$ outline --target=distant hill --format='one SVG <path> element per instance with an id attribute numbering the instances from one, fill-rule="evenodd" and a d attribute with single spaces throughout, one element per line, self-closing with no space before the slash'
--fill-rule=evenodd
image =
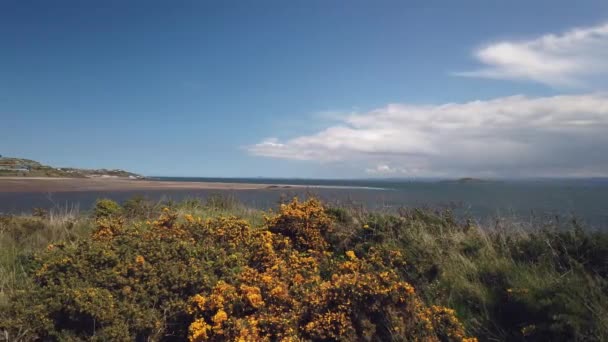
<path id="1" fill-rule="evenodd" d="M 465 177 L 463 178 L 456 179 L 450 180 L 444 180 L 439 182 L 442 183 L 452 183 L 463 184 L 467 184 L 486 183 L 491 181 L 483 179 L 469 177 Z"/>
<path id="2" fill-rule="evenodd" d="M 42 164 L 36 161 L 22 158 L 0 157 L 0 177 L 5 176 L 41 177 L 62 177 L 83 178 L 100 177 L 133 178 L 137 179 L 144 178 L 143 176 L 130 172 L 118 169 L 86 169 L 67 167 L 54 167 Z"/>

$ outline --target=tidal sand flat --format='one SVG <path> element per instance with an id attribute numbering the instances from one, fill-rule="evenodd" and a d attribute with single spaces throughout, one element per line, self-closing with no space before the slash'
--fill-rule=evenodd
<path id="1" fill-rule="evenodd" d="M 0 180 L 0 192 L 9 192 L 13 193 L 26 192 L 41 192 L 46 193 L 100 191 L 124 191 L 147 190 L 243 190 L 270 189 L 284 189 L 287 187 L 305 187 L 301 185 L 286 185 L 239 183 L 203 182 L 186 182 L 174 181 L 140 180 L 121 178 L 107 178 L 103 177 L 89 178 L 65 178 L 43 177 L 2 177 Z"/>

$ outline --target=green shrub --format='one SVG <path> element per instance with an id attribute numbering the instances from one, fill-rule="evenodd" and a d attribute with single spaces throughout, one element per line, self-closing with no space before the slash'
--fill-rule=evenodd
<path id="1" fill-rule="evenodd" d="M 334 219 L 334 220 L 337 224 L 348 225 L 352 225 L 352 224 L 354 220 L 351 214 L 348 210 L 344 208 L 334 207 L 328 207 L 330 208 L 326 208 L 326 213 Z"/>
<path id="2" fill-rule="evenodd" d="M 97 219 L 107 218 L 119 216 L 122 212 L 123 208 L 119 204 L 112 200 L 108 199 L 98 199 L 94 207 L 93 214 L 94 218 Z"/>
<path id="3" fill-rule="evenodd" d="M 137 218 L 142 219 L 151 218 L 154 213 L 155 208 L 154 203 L 147 199 L 142 196 L 136 196 L 131 198 L 124 202 L 122 206 L 125 215 L 130 218 Z"/>

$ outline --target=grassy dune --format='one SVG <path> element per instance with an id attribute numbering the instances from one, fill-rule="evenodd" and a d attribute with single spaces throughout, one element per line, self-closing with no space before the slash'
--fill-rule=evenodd
<path id="1" fill-rule="evenodd" d="M 504 222 L 494 227 L 479 227 L 469 222 L 458 222 L 450 213 L 413 209 L 395 213 L 369 212 L 361 209 L 326 207 L 316 201 L 285 203 L 272 213 L 249 209 L 227 197 L 212 197 L 205 202 L 190 200 L 178 203 L 153 203 L 139 197 L 121 205 L 102 199 L 90 213 L 36 211 L 30 216 L 0 216 L 0 340 L 150 340 L 405 340 L 460 341 L 477 339 L 485 341 L 593 341 L 608 340 L 608 234 L 585 229 L 574 222 L 558 227 L 550 222 L 533 226 Z"/>

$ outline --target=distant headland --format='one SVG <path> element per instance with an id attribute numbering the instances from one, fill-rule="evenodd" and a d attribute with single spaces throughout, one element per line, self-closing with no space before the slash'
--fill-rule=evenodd
<path id="1" fill-rule="evenodd" d="M 262 184 L 219 182 L 191 182 L 158 180 L 120 169 L 88 169 L 68 167 L 54 167 L 29 159 L 0 156 L 0 193 L 7 192 L 68 192 L 91 191 L 123 191 L 146 190 L 255 190 L 263 189 L 274 190 L 310 187 L 310 186 L 283 184 Z"/>
<path id="2" fill-rule="evenodd" d="M 22 158 L 6 157 L 0 156 L 0 177 L 50 177 L 73 178 L 95 178 L 99 177 L 106 178 L 117 178 L 140 179 L 146 178 L 144 176 L 134 173 L 119 169 L 90 169 L 67 167 L 55 167 L 43 164 L 36 161 Z"/>

